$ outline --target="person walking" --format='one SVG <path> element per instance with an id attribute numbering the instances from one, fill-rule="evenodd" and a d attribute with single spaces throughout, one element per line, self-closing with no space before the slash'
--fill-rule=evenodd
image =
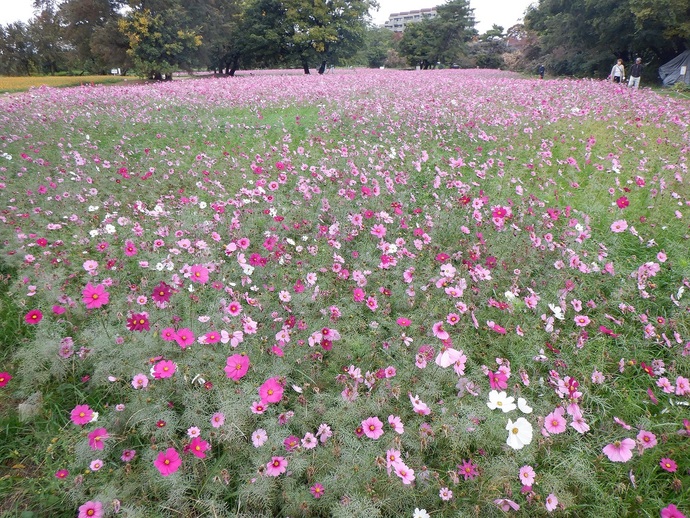
<path id="1" fill-rule="evenodd" d="M 638 90 L 642 71 L 643 69 L 642 60 L 639 56 L 634 63 L 630 69 L 630 76 L 628 86 Z"/>
<path id="2" fill-rule="evenodd" d="M 625 70 L 622 59 L 618 59 L 616 63 L 612 69 L 609 77 L 612 82 L 617 83 L 622 83 L 625 79 Z"/>

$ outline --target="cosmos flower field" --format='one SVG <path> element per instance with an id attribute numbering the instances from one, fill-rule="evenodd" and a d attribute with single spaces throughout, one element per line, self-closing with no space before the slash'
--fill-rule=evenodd
<path id="1" fill-rule="evenodd" d="M 4 511 L 32 510 L 36 516 L 448 517 L 453 516 L 686 516 L 690 514 L 690 278 L 689 103 L 656 93 L 590 80 L 533 80 L 495 71 L 376 71 L 313 76 L 261 75 L 149 85 L 39 89 L 0 99 L 0 264 L 8 290 L 2 313 L 17 332 L 5 340 L 0 373 L 0 401 L 7 442 L 21 436 L 28 449 L 2 448 Z"/>

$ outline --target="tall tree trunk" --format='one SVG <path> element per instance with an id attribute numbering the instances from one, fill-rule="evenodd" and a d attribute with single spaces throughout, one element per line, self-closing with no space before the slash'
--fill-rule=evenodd
<path id="1" fill-rule="evenodd" d="M 323 60 L 318 70 L 318 72 L 321 76 L 322 75 L 325 73 L 326 67 L 326 60 Z"/>
<path id="2" fill-rule="evenodd" d="M 239 67 L 239 56 L 237 56 L 233 58 L 232 67 L 230 70 L 229 75 L 232 77 L 234 77 L 236 71 Z"/>
<path id="3" fill-rule="evenodd" d="M 310 74 L 309 66 L 307 61 L 305 60 L 302 61 L 303 69 L 305 74 Z"/>

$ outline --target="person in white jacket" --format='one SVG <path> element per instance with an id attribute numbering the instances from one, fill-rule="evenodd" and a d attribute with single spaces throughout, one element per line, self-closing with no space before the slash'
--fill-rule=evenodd
<path id="1" fill-rule="evenodd" d="M 613 67 L 610 74 L 609 78 L 612 82 L 617 83 L 622 83 L 625 79 L 625 70 L 622 59 L 618 59 L 616 63 Z"/>

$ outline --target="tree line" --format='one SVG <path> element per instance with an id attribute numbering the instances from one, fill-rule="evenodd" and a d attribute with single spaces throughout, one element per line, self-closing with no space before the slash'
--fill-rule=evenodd
<path id="1" fill-rule="evenodd" d="M 174 71 L 204 69 L 231 76 L 240 68 L 299 67 L 307 73 L 316 68 L 323 74 L 327 64 L 351 66 L 427 68 L 441 66 L 499 68 L 536 73 L 537 66 L 544 64 L 551 75 L 605 77 L 617 57 L 629 63 L 642 56 L 648 76 L 655 74 L 656 68 L 690 46 L 690 0 L 539 0 L 526 11 L 523 23 L 505 30 L 498 25 L 480 35 L 468 0 L 449 0 L 436 8 L 437 16 L 407 26 L 405 31 L 399 34 L 371 24 L 369 11 L 378 7 L 375 0 L 34 0 L 35 15 L 28 23 L 16 22 L 0 27 L 0 75 L 21 75 L 71 73 L 107 73 L 112 69 L 153 79 L 171 78 Z"/>

